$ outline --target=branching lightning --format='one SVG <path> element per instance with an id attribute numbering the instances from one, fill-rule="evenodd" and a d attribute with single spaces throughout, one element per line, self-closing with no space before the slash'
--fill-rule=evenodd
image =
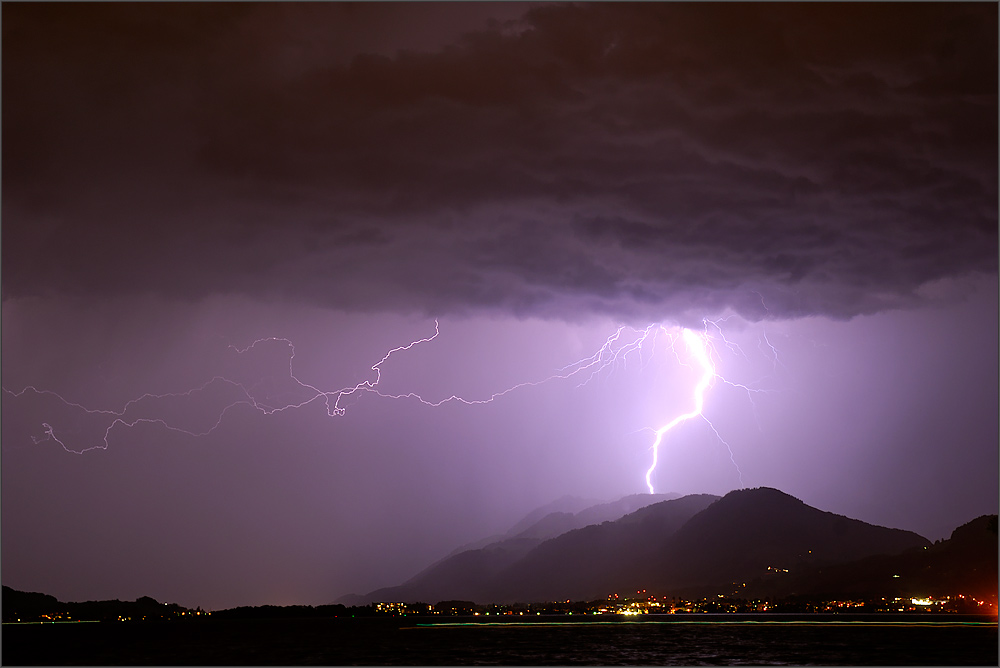
<path id="1" fill-rule="evenodd" d="M 120 410 L 92 409 L 70 400 L 51 390 L 42 390 L 30 385 L 17 392 L 3 388 L 4 392 L 16 398 L 28 392 L 53 397 L 65 405 L 92 416 L 105 416 L 110 420 L 99 443 L 74 449 L 56 434 L 56 429 L 48 422 L 42 422 L 43 437 L 32 437 L 36 444 L 50 440 L 56 442 L 69 453 L 80 454 L 96 449 L 108 449 L 111 432 L 117 427 L 130 428 L 140 424 L 157 424 L 168 430 L 194 437 L 207 436 L 220 427 L 226 415 L 237 406 L 248 406 L 266 415 L 304 407 L 317 401 L 323 401 L 329 417 L 343 416 L 346 412 L 341 400 L 365 391 L 387 399 L 413 399 L 427 406 L 436 407 L 452 402 L 474 405 L 489 403 L 509 393 L 522 388 L 540 385 L 551 381 L 582 376 L 584 385 L 604 370 L 613 366 L 639 347 L 652 328 L 648 328 L 636 339 L 627 339 L 627 327 L 620 326 L 594 354 L 563 367 L 553 374 L 540 380 L 522 382 L 482 398 L 466 398 L 456 395 L 434 400 L 426 398 L 415 392 L 387 393 L 379 389 L 383 368 L 393 355 L 436 340 L 440 333 L 439 321 L 434 320 L 434 334 L 391 349 L 370 367 L 375 377 L 350 386 L 334 390 L 323 390 L 299 379 L 294 370 L 295 346 L 290 339 L 278 337 L 260 338 L 242 349 L 229 344 L 228 348 L 241 356 L 267 343 L 279 343 L 288 347 L 288 378 L 302 399 L 275 404 L 261 388 L 217 375 L 200 386 L 180 393 L 146 394 L 128 401 Z M 191 398 L 215 388 L 233 391 L 237 396 L 220 410 L 217 418 L 209 428 L 199 431 L 182 428 L 164 418 L 130 417 L 143 402 L 183 397 Z"/>
<path id="2" fill-rule="evenodd" d="M 304 407 L 322 400 L 329 418 L 344 416 L 347 410 L 341 400 L 360 393 L 370 393 L 385 399 L 417 401 L 429 407 L 438 407 L 452 402 L 470 405 L 487 404 L 517 390 L 560 380 L 577 379 L 581 387 L 603 374 L 610 376 L 617 368 L 626 366 L 629 354 L 636 353 L 643 371 L 655 352 L 657 334 L 662 332 L 668 337 L 671 349 L 681 365 L 688 365 L 687 359 L 701 372 L 691 395 L 691 407 L 654 431 L 652 462 L 645 474 L 645 483 L 650 493 L 654 493 L 653 476 L 658 464 L 660 448 L 667 434 L 684 422 L 700 417 L 726 447 L 743 484 L 742 475 L 731 448 L 704 413 L 706 395 L 716 380 L 745 391 L 752 402 L 752 395 L 760 390 L 726 380 L 717 373 L 713 356 L 716 352 L 710 328 L 731 352 L 747 357 L 739 346 L 726 338 L 719 320 L 706 320 L 701 333 L 685 328 L 681 330 L 653 323 L 642 330 L 620 325 L 593 354 L 571 363 L 540 379 L 522 382 L 479 398 L 467 398 L 455 394 L 439 399 L 427 398 L 415 392 L 391 393 L 380 389 L 384 365 L 395 355 L 434 341 L 440 334 L 440 324 L 434 320 L 434 333 L 389 350 L 370 367 L 373 376 L 354 385 L 334 390 L 323 390 L 300 379 L 294 369 L 295 347 L 291 339 L 276 337 L 260 338 L 242 349 L 230 344 L 229 349 L 241 356 L 269 343 L 288 347 L 288 376 L 282 380 L 295 398 L 276 401 L 263 380 L 250 384 L 217 375 L 198 387 L 179 393 L 145 394 L 130 400 L 119 410 L 91 409 L 50 390 L 41 390 L 29 385 L 17 393 L 2 387 L 4 393 L 16 398 L 29 392 L 50 397 L 85 415 L 106 419 L 102 437 L 93 444 L 73 447 L 51 422 L 41 422 L 41 436 L 31 436 L 34 443 L 55 442 L 68 452 L 78 454 L 109 447 L 111 436 L 116 427 L 131 428 L 141 424 L 150 424 L 193 437 L 207 436 L 219 428 L 228 414 L 238 406 L 247 406 L 265 415 Z M 200 430 L 185 428 L 163 415 L 152 417 L 139 414 L 163 400 L 195 400 L 210 392 L 229 396 L 209 426 Z M 779 363 L 777 352 L 764 335 L 760 348 L 766 345 L 775 366 Z M 675 345 L 678 338 L 684 343 L 686 355 L 683 359 Z M 648 345 L 649 350 L 644 362 L 643 349 Z"/>
<path id="3" fill-rule="evenodd" d="M 705 340 L 690 330 L 685 328 L 682 332 L 682 337 L 688 351 L 703 371 L 693 393 L 694 407 L 690 412 L 679 415 L 669 422 L 656 430 L 654 442 L 652 446 L 653 458 L 652 464 L 646 473 L 645 480 L 650 494 L 655 493 L 651 477 L 658 464 L 658 451 L 664 435 L 678 425 L 688 420 L 702 415 L 705 394 L 715 377 L 715 369 L 708 352 Z"/>

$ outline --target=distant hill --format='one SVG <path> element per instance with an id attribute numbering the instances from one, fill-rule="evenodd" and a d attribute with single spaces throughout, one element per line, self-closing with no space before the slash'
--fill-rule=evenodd
<path id="1" fill-rule="evenodd" d="M 949 539 L 930 545 L 912 548 L 895 555 L 880 555 L 829 566 L 804 568 L 788 577 L 762 579 L 747 585 L 753 595 L 787 596 L 792 595 L 861 598 L 875 596 L 910 597 L 940 596 L 962 594 L 974 596 L 980 600 L 995 597 L 998 590 L 998 544 L 997 515 L 984 515 L 955 529 Z"/>
<path id="2" fill-rule="evenodd" d="M 663 501 L 679 498 L 680 494 L 643 494 L 628 495 L 613 502 L 595 504 L 584 508 L 575 513 L 565 512 L 551 512 L 530 523 L 524 522 L 535 514 L 534 513 L 520 522 L 506 534 L 506 538 L 528 538 L 542 540 L 556 537 L 569 531 L 604 522 L 613 521 L 647 506 Z"/>
<path id="3" fill-rule="evenodd" d="M 530 512 L 506 532 L 502 534 L 497 534 L 462 545 L 446 555 L 445 559 L 469 550 L 479 549 L 506 539 L 514 537 L 524 532 L 529 532 L 538 538 L 543 539 L 553 537 L 561 532 L 557 526 L 546 528 L 546 518 L 564 515 L 571 517 L 583 510 L 600 505 L 608 505 L 597 500 L 565 495 Z M 627 511 L 623 511 L 619 516 Z"/>
<path id="4" fill-rule="evenodd" d="M 603 502 L 595 499 L 586 499 L 567 495 L 533 510 L 518 522 L 502 537 L 506 538 L 513 537 L 527 530 L 547 516 L 556 513 L 573 515 L 596 505 L 603 505 Z"/>
<path id="5" fill-rule="evenodd" d="M 545 516 L 514 537 L 447 558 L 401 586 L 376 590 L 358 600 L 430 601 L 453 599 L 498 602 L 596 599 L 619 591 L 625 595 L 645 588 L 663 595 L 703 595 L 732 592 L 733 583 L 772 582 L 780 572 L 783 584 L 797 582 L 800 574 L 818 573 L 821 568 L 932 547 L 930 542 L 913 532 L 881 527 L 813 508 L 791 496 L 771 488 L 733 491 L 721 499 L 711 495 L 694 495 L 666 500 L 642 508 L 616 519 L 573 529 L 545 541 L 536 537 L 554 529 L 573 525 L 571 519 L 586 514 Z"/>
<path id="6" fill-rule="evenodd" d="M 484 600 L 501 602 L 557 600 L 590 600 L 603 597 L 617 590 L 626 591 L 633 583 L 630 575 L 658 556 L 680 528 L 719 499 L 715 495 L 700 494 L 664 501 L 642 508 L 619 519 L 576 529 L 544 542 L 498 576 L 486 589 Z"/>
<path id="7" fill-rule="evenodd" d="M 54 596 L 36 592 L 25 592 L 13 589 L 4 585 L 2 591 L 3 621 L 12 621 L 21 617 L 34 619 L 44 614 L 51 614 L 56 611 L 65 612 L 65 605 L 57 600 Z"/>
<path id="8" fill-rule="evenodd" d="M 22 621 L 32 621 L 40 619 L 115 620 L 120 617 L 138 620 L 172 618 L 182 613 L 200 612 L 200 608 L 196 611 L 191 611 L 176 604 L 161 603 L 150 597 L 141 597 L 133 601 L 108 600 L 79 602 L 62 602 L 50 595 L 40 593 L 19 591 L 4 585 L 2 591 L 3 622 Z"/>
<path id="9" fill-rule="evenodd" d="M 380 589 L 365 595 L 350 594 L 339 598 L 336 603 L 348 605 L 361 605 L 372 601 L 393 600 L 429 600 L 426 596 L 444 591 L 449 594 L 433 600 L 456 599 L 470 599 L 465 594 L 478 588 L 523 557 L 544 541 L 576 529 L 603 522 L 615 520 L 639 509 L 665 500 L 676 499 L 679 495 L 675 493 L 663 494 L 633 494 L 608 503 L 596 503 L 580 498 L 567 496 L 532 511 L 505 533 L 465 545 L 428 567 L 400 586 Z"/>
<path id="10" fill-rule="evenodd" d="M 612 553 L 618 550 L 617 543 L 622 532 L 602 518 L 616 518 L 626 526 L 639 523 L 644 515 L 632 516 L 666 504 L 675 504 L 650 516 L 653 523 L 659 522 L 658 532 L 673 531 L 694 514 L 719 498 L 711 495 L 694 495 L 677 499 L 675 494 L 667 495 L 640 494 L 588 508 L 573 516 L 563 513 L 550 513 L 514 536 L 478 549 L 465 551 L 441 561 L 399 586 L 380 589 L 363 596 L 347 596 L 337 600 L 341 603 L 354 605 L 371 601 L 433 601 L 450 599 L 501 602 L 510 599 L 504 593 L 510 580 L 524 578 L 533 582 L 545 577 L 533 573 L 531 565 L 536 565 L 540 574 L 559 572 L 572 565 L 590 563 L 576 559 L 559 561 L 563 550 L 574 555 L 580 540 L 605 547 L 587 547 Z M 640 526 L 624 531 L 635 535 L 637 543 L 645 542 Z M 555 562 L 552 567 L 539 561 L 546 559 Z M 640 509 L 628 515 L 621 515 L 634 508 Z M 543 539 L 560 532 L 555 538 Z M 602 524 L 586 524 L 595 520 Z M 519 584 L 515 589 L 519 591 L 524 588 Z"/>

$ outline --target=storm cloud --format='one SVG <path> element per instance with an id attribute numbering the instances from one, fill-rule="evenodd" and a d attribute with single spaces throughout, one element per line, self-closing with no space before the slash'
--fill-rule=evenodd
<path id="1" fill-rule="evenodd" d="M 732 309 L 751 320 L 816 314 L 842 318 L 916 304 L 926 283 L 997 269 L 997 12 L 995 4 L 718 5 L 640 3 L 465 6 L 446 22 L 440 4 L 413 10 L 390 4 L 383 6 L 327 4 L 5 6 L 3 25 L 3 297 L 148 295 L 196 300 L 215 295 L 250 295 L 339 309 L 439 315 L 495 312 L 573 319 L 587 313 L 642 320 L 682 319 Z M 366 25 L 408 11 L 423 38 L 382 43 Z"/>

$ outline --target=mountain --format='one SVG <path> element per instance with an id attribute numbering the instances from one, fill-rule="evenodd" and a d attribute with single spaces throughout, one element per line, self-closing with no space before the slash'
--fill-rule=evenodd
<path id="1" fill-rule="evenodd" d="M 77 602 L 62 602 L 50 595 L 33 592 L 23 592 L 4 585 L 2 589 L 3 622 L 22 621 L 33 621 L 62 619 L 89 620 L 114 620 L 125 618 L 138 620 L 145 619 L 171 619 L 183 614 L 201 613 L 200 608 L 196 611 L 191 611 L 176 604 L 161 603 L 150 597 L 141 597 L 133 601 L 108 600 Z"/>
<path id="2" fill-rule="evenodd" d="M 337 602 L 354 605 L 371 601 L 434 601 L 445 600 L 506 601 L 509 597 L 503 595 L 508 580 L 523 577 L 531 579 L 525 569 L 552 555 L 561 555 L 562 551 L 575 554 L 577 541 L 583 540 L 602 546 L 590 548 L 612 553 L 617 550 L 621 531 L 608 518 L 616 519 L 633 537 L 625 540 L 639 547 L 647 540 L 642 534 L 647 523 L 660 533 L 672 532 L 695 513 L 719 498 L 711 495 L 694 495 L 678 498 L 676 494 L 659 495 L 639 494 L 588 508 L 575 515 L 564 513 L 550 513 L 514 536 L 478 549 L 464 551 L 436 563 L 402 585 L 375 590 L 366 595 L 341 597 Z M 539 565 L 540 573 L 560 572 L 569 563 L 555 556 L 553 567 Z M 664 504 L 674 504 L 648 516 L 645 512 Z M 639 509 L 628 515 L 621 515 L 634 508 Z M 525 559 L 528 567 L 518 565 Z M 596 525 L 587 523 L 592 521 L 602 521 Z M 570 559 L 574 563 L 589 563 Z M 555 538 L 543 539 L 558 533 Z"/>
<path id="3" fill-rule="evenodd" d="M 635 494 L 607 503 L 597 503 L 576 497 L 566 496 L 530 512 L 503 535 L 489 537 L 461 547 L 428 567 L 400 586 L 379 589 L 366 595 L 348 594 L 337 599 L 337 603 L 348 605 L 359 605 L 382 600 L 430 600 L 434 592 L 471 592 L 523 557 L 544 541 L 575 529 L 602 522 L 616 520 L 629 513 L 657 502 L 678 498 L 678 493 L 664 494 Z M 450 595 L 433 600 L 462 599 L 466 597 Z"/>
<path id="4" fill-rule="evenodd" d="M 59 611 L 63 611 L 65 605 L 57 600 L 54 596 L 36 592 L 25 592 L 13 589 L 3 584 L 2 589 L 2 598 L 3 618 L 5 622 L 17 619 L 21 617 L 34 619 L 44 614 L 49 614 Z"/>
<path id="5" fill-rule="evenodd" d="M 932 544 L 915 533 L 876 526 L 814 508 L 778 490 L 764 488 L 732 492 L 721 498 L 711 495 L 692 495 L 654 503 L 614 520 L 582 527 L 543 541 L 523 536 L 534 524 L 488 548 L 466 551 L 438 563 L 403 585 L 379 590 L 357 599 L 389 601 L 473 601 L 491 603 L 597 599 L 618 592 L 626 599 L 645 589 L 652 595 L 694 598 L 724 594 L 746 599 L 799 597 L 817 599 L 965 596 L 965 611 L 980 612 L 979 601 L 994 611 L 998 584 L 998 516 L 985 514 L 955 529 L 949 539 Z M 132 602 L 115 600 L 64 603 L 47 594 L 18 591 L 4 585 L 2 603 L 4 621 L 55 619 L 163 619 L 202 613 L 143 597 Z M 336 606 L 292 606 L 281 615 L 334 615 Z M 273 606 L 231 610 L 233 617 L 274 615 Z"/>
<path id="6" fill-rule="evenodd" d="M 912 548 L 895 555 L 879 555 L 830 566 L 806 568 L 790 577 L 764 579 L 748 584 L 748 591 L 755 596 L 786 596 L 796 594 L 805 596 L 833 598 L 832 594 L 862 598 L 877 596 L 908 597 L 936 597 L 963 594 L 983 600 L 995 597 L 998 589 L 998 544 L 997 515 L 984 515 L 955 529 L 949 539 L 925 546 Z"/>
<path id="7" fill-rule="evenodd" d="M 574 516 L 574 528 L 580 528 L 609 521 L 613 521 L 651 505 L 664 501 L 677 499 L 681 497 L 678 493 L 655 494 L 642 493 L 624 497 L 616 501 L 592 506 L 581 511 Z"/>
<path id="8" fill-rule="evenodd" d="M 602 505 L 601 501 L 565 495 L 554 501 L 537 508 L 529 513 L 504 534 L 501 538 L 508 538 L 513 537 L 527 530 L 547 516 L 554 514 L 567 514 L 571 516 L 593 506 Z"/>
<path id="9" fill-rule="evenodd" d="M 661 494 L 648 494 L 644 493 L 627 496 L 612 502 L 595 504 L 574 513 L 566 512 L 551 512 L 530 523 L 525 522 L 537 513 L 533 513 L 520 522 L 506 534 L 506 538 L 521 539 L 527 538 L 541 541 L 558 536 L 572 530 L 609 521 L 613 521 L 642 508 L 659 502 L 679 498 L 677 493 Z"/>
<path id="10" fill-rule="evenodd" d="M 623 577 L 653 560 L 678 530 L 698 514 L 720 499 L 716 495 L 699 494 L 686 496 L 646 506 L 615 521 L 609 521 L 574 530 L 544 542 L 498 576 L 487 589 L 486 599 L 497 602 L 551 600 L 591 600 L 619 590 L 628 591 Z"/>
<path id="11" fill-rule="evenodd" d="M 798 499 L 772 488 L 734 490 L 721 499 L 711 495 L 691 495 L 650 504 L 615 520 L 576 528 L 544 541 L 536 538 L 555 527 L 570 526 L 573 517 L 545 516 L 515 536 L 477 550 L 469 550 L 442 561 L 401 586 L 378 590 L 360 598 L 371 600 L 430 601 L 454 599 L 496 602 L 596 599 L 618 592 L 626 594 L 645 589 L 663 595 L 704 595 L 732 592 L 733 582 L 740 587 L 749 582 L 769 579 L 771 575 L 813 573 L 818 569 L 883 555 L 893 555 L 932 547 L 928 540 L 912 532 L 876 526 L 810 507 Z"/>
<path id="12" fill-rule="evenodd" d="M 756 488 L 731 492 L 682 527 L 660 554 L 637 571 L 640 581 L 654 588 L 712 593 L 719 584 L 745 581 L 777 571 L 793 571 L 804 567 L 844 562 L 881 554 L 896 554 L 913 547 L 921 548 L 931 544 L 926 539 L 912 532 L 871 525 L 864 522 L 814 508 L 787 494 L 771 488 Z"/>
<path id="13" fill-rule="evenodd" d="M 580 512 L 595 506 L 611 505 L 592 499 L 586 499 L 569 495 L 565 495 L 528 513 L 504 534 L 497 534 L 465 544 L 455 549 L 445 557 L 431 566 L 436 565 L 445 559 L 470 550 L 480 549 L 528 531 L 536 537 L 542 539 L 548 538 L 562 533 L 551 518 L 563 516 L 571 517 Z M 546 528 L 546 521 L 553 522 L 551 528 Z M 629 511 L 624 511 L 615 517 L 610 519 L 615 519 Z"/>

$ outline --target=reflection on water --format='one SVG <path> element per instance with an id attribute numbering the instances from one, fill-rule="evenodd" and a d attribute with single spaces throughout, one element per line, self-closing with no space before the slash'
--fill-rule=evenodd
<path id="1" fill-rule="evenodd" d="M 637 621 L 616 618 L 542 617 L 516 623 L 489 622 L 454 617 L 447 623 L 421 623 L 421 618 L 262 620 L 213 620 L 203 623 L 170 622 L 139 624 L 4 626 L 2 662 L 7 665 L 553 665 L 983 665 L 998 665 L 997 619 L 951 615 L 944 619 L 908 616 L 808 616 L 792 617 L 770 616 L 700 615 L 647 618 Z"/>

